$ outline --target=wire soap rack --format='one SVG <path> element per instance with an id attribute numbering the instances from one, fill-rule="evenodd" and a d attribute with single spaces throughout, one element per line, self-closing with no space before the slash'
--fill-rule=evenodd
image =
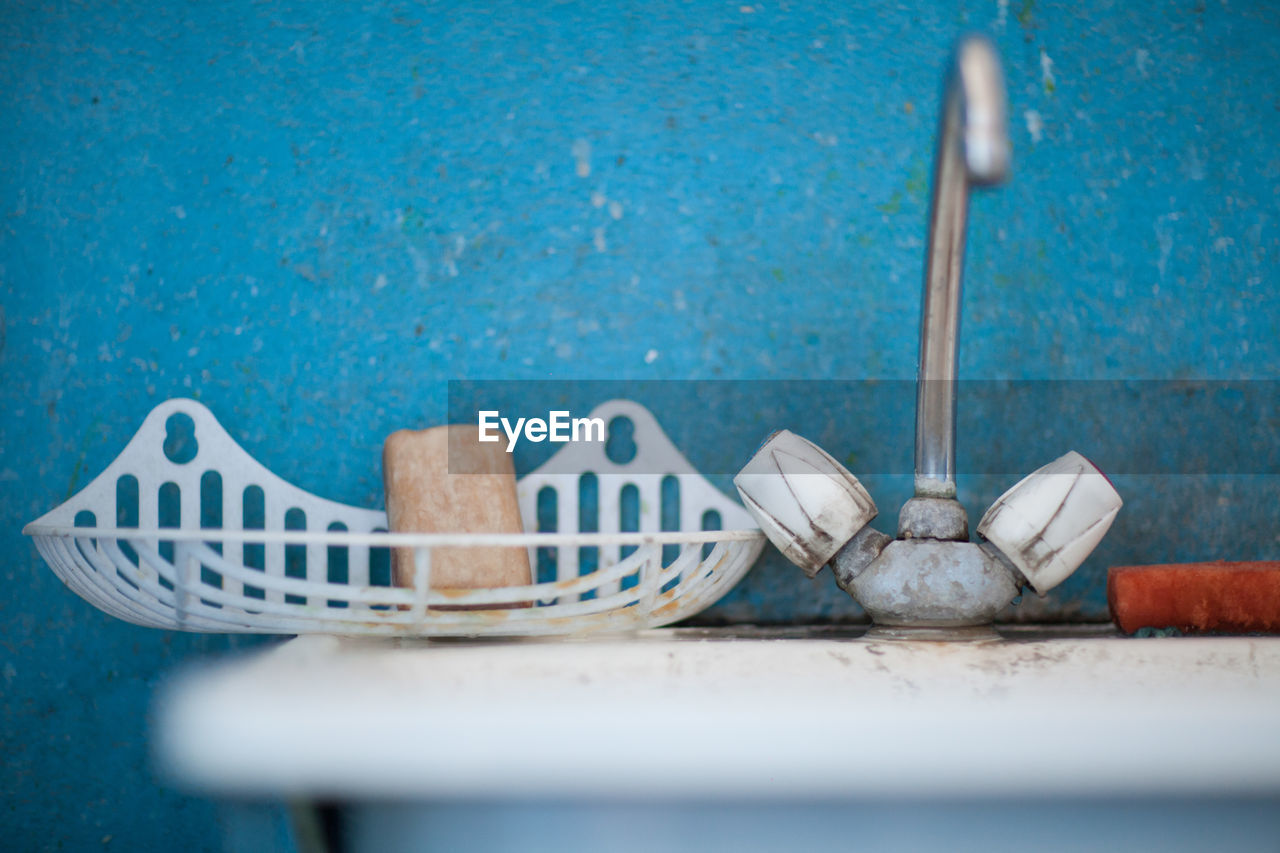
<path id="1" fill-rule="evenodd" d="M 179 398 L 156 405 L 121 454 L 83 490 L 24 528 L 56 575 L 79 596 L 110 615 L 138 625 L 199 632 L 437 636 L 568 634 L 664 626 L 702 611 L 737 583 L 759 556 L 765 540 L 747 512 L 698 473 L 671 442 L 647 408 L 626 399 L 604 402 L 589 415 L 611 425 L 626 417 L 633 425 L 635 455 L 622 465 L 609 459 L 603 442 L 570 442 L 516 484 L 525 532 L 508 534 L 424 534 L 387 532 L 386 513 L 327 500 L 283 481 L 243 450 L 200 402 Z M 432 548 L 508 546 L 528 548 L 534 584 L 481 589 L 440 589 L 430 584 Z M 414 550 L 413 586 L 392 586 L 389 551 L 406 546 Z M 576 528 L 538 530 L 550 514 Z"/>

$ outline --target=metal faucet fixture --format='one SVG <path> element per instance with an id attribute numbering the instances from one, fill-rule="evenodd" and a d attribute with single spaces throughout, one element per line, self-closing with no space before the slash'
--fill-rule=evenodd
<path id="1" fill-rule="evenodd" d="M 1042 596 L 1072 573 L 1105 535 L 1123 502 L 1106 477 L 1084 457 L 1074 451 L 1032 473 L 1003 494 L 982 517 L 977 529 L 983 541 L 970 541 L 966 511 L 956 499 L 955 431 L 957 355 L 969 187 L 996 185 L 1007 177 L 1010 155 L 1004 85 L 998 59 L 988 40 L 973 36 L 959 43 L 946 76 L 935 159 L 923 297 L 917 395 L 914 495 L 901 509 L 896 540 L 868 526 L 879 511 L 857 479 L 820 447 L 786 430 L 771 435 L 734 480 L 746 506 L 775 545 L 812 578 L 829 562 L 840 586 L 859 601 L 882 630 L 921 629 L 925 632 L 978 627 L 978 635 L 988 634 L 995 615 L 1016 598 L 1025 584 Z"/>

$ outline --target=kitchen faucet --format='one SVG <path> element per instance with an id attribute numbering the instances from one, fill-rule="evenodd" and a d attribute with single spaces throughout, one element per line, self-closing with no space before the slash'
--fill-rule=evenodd
<path id="1" fill-rule="evenodd" d="M 859 601 L 877 625 L 873 630 L 888 636 L 991 637 L 993 618 L 1028 586 L 1042 596 L 1069 576 L 1103 538 L 1123 503 L 1106 476 L 1074 450 L 1034 472 L 1005 492 L 983 516 L 976 530 L 984 540 L 970 541 L 966 510 L 957 499 L 955 446 L 957 355 L 969 187 L 997 185 L 1007 177 L 1010 157 L 1005 90 L 998 58 L 988 40 L 974 36 L 960 41 L 947 72 L 940 114 L 925 265 L 917 391 L 914 496 L 901 508 L 896 540 L 870 527 L 878 509 L 858 479 L 818 446 L 785 429 L 772 435 L 734 479 L 743 502 L 775 545 L 812 578 L 829 562 L 839 586 Z"/>

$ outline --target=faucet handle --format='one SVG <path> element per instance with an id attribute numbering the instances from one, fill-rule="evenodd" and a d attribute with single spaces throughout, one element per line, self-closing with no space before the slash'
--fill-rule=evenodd
<path id="1" fill-rule="evenodd" d="M 850 540 L 876 516 L 878 511 L 871 497 L 854 476 L 838 462 L 815 444 L 787 430 L 773 433 L 735 477 L 734 483 L 746 507 L 773 544 L 811 578 Z"/>
<path id="2" fill-rule="evenodd" d="M 1069 576 L 1090 554 L 1108 531 L 1123 502 L 1106 475 L 1079 453 L 1072 451 L 1029 475 L 1005 492 L 985 513 L 976 530 L 998 549 L 1025 577 L 1036 593 L 1042 596 Z"/>

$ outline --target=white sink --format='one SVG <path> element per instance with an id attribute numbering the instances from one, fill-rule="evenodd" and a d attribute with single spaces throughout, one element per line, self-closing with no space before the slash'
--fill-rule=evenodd
<path id="1" fill-rule="evenodd" d="M 185 785 L 216 795 L 354 799 L 437 800 L 444 798 L 667 798 L 800 800 L 813 797 L 1190 796 L 1275 796 L 1280 793 L 1280 637 L 1122 639 L 1106 629 L 1074 628 L 1057 632 L 1006 631 L 1006 640 L 984 643 L 866 641 L 856 631 L 664 630 L 579 640 L 394 642 L 313 637 L 296 639 L 262 653 L 183 674 L 161 695 L 159 755 L 166 772 Z"/>

